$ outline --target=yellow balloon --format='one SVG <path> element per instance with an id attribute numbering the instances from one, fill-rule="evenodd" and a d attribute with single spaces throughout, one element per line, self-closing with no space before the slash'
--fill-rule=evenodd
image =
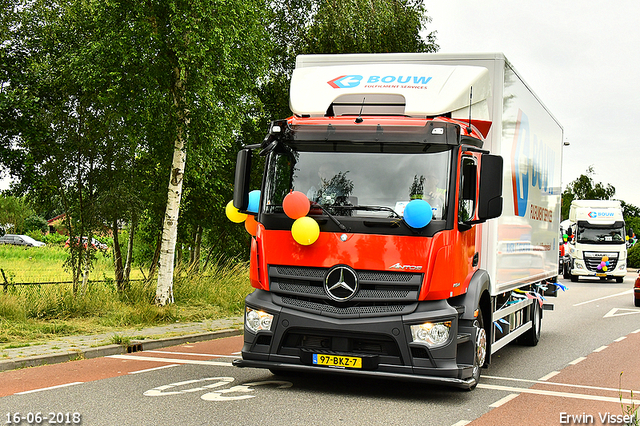
<path id="1" fill-rule="evenodd" d="M 608 269 L 608 268 L 609 267 L 605 266 L 601 268 L 603 269 L 602 270 L 606 272 Z"/>
<path id="2" fill-rule="evenodd" d="M 244 221 L 247 217 L 247 214 L 240 213 L 237 208 L 234 207 L 233 202 L 234 201 L 229 201 L 225 209 L 226 214 L 229 220 L 235 223 L 239 223 Z"/>
<path id="3" fill-rule="evenodd" d="M 309 245 L 314 243 L 318 239 L 320 232 L 319 225 L 312 217 L 305 216 L 295 220 L 293 224 L 291 229 L 292 235 L 295 241 L 302 245 Z"/>

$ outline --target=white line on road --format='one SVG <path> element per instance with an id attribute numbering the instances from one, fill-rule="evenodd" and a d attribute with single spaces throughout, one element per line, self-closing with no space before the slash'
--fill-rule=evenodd
<path id="1" fill-rule="evenodd" d="M 49 390 L 66 387 L 75 385 L 84 383 L 82 382 L 75 382 L 71 383 L 60 385 L 49 387 L 32 390 L 17 393 L 14 395 L 21 395 L 33 393 L 43 391 Z"/>
<path id="2" fill-rule="evenodd" d="M 452 425 L 453 426 L 465 426 L 471 423 L 470 421 L 462 420 Z"/>
<path id="3" fill-rule="evenodd" d="M 629 289 L 631 290 L 624 291 L 624 292 L 611 295 L 598 298 L 590 300 L 576 304 L 573 305 L 574 307 L 579 306 L 597 301 L 602 300 L 613 297 L 621 296 L 622 295 L 627 295 L 633 293 L 633 289 Z"/>
<path id="4" fill-rule="evenodd" d="M 521 382 L 528 383 L 549 385 L 560 386 L 592 390 L 610 391 L 618 393 L 622 392 L 627 393 L 633 393 L 633 391 L 616 388 L 597 387 L 585 385 L 571 384 L 567 383 L 551 382 L 547 382 L 543 381 L 513 378 L 496 376 L 490 376 L 482 375 L 482 378 L 509 381 Z"/>
<path id="5" fill-rule="evenodd" d="M 152 368 L 130 372 L 127 374 L 137 374 L 142 373 L 159 370 L 174 367 L 180 365 L 178 364 L 171 364 L 169 365 L 168 365 Z"/>
<path id="6" fill-rule="evenodd" d="M 539 381 L 545 381 L 559 374 L 559 371 L 553 371 L 539 379 Z"/>
<path id="7" fill-rule="evenodd" d="M 593 352 L 600 352 L 608 347 L 609 346 L 604 345 L 606 346 L 602 346 L 594 350 Z"/>
<path id="8" fill-rule="evenodd" d="M 166 354 L 183 355 L 201 356 L 212 357 L 233 358 L 238 358 L 237 356 L 229 355 L 206 354 L 200 353 L 191 353 L 179 352 L 163 351 L 151 350 L 148 350 L 143 352 L 154 353 Z"/>
<path id="9" fill-rule="evenodd" d="M 497 401 L 489 405 L 489 407 L 496 408 L 510 401 L 520 395 L 519 393 L 512 393 Z"/>
<path id="10" fill-rule="evenodd" d="M 575 365 L 582 361 L 586 359 L 586 357 L 580 357 L 568 363 L 571 365 Z"/>
<path id="11" fill-rule="evenodd" d="M 566 392 L 562 392 L 523 388 L 504 386 L 483 384 L 481 383 L 476 386 L 479 388 L 504 391 L 525 393 L 548 396 L 569 398 L 618 403 L 627 404 L 640 404 L 640 400 L 624 399 L 617 397 L 606 397 L 602 396 L 581 394 Z"/>
<path id="12" fill-rule="evenodd" d="M 186 364 L 209 365 L 231 367 L 232 365 L 231 363 L 227 362 L 207 361 L 203 360 L 188 360 L 168 358 L 153 357 L 149 357 L 130 355 L 112 355 L 108 357 L 110 358 L 125 359 L 129 360 L 150 361 L 167 363 Z"/>
<path id="13" fill-rule="evenodd" d="M 623 336 L 615 340 L 613 341 L 615 342 L 619 342 L 627 338 L 625 337 L 627 336 Z"/>

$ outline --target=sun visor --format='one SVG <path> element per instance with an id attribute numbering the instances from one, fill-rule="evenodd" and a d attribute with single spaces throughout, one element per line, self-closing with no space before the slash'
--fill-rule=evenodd
<path id="1" fill-rule="evenodd" d="M 375 102 L 381 114 L 385 113 L 384 103 L 381 99 L 394 99 L 390 104 L 390 114 L 418 117 L 436 116 L 468 108 L 471 87 L 473 94 L 472 104 L 476 104 L 485 101 L 492 94 L 488 69 L 483 67 L 469 66 L 399 64 L 363 64 L 296 68 L 292 75 L 290 91 L 290 107 L 294 114 L 301 115 L 324 116 L 335 101 L 346 96 L 353 102 L 358 102 L 365 105 Z M 404 111 L 398 108 L 398 98 L 404 98 Z M 473 118 L 489 120 L 490 116 Z"/>

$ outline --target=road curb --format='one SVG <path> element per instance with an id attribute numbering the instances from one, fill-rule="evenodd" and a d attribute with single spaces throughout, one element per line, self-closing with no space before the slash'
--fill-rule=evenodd
<path id="1" fill-rule="evenodd" d="M 5 371 L 38 366 L 55 364 L 84 359 L 89 359 L 113 355 L 117 355 L 155 349 L 184 344 L 242 335 L 244 331 L 235 329 L 226 329 L 209 332 L 192 334 L 149 340 L 132 340 L 129 345 L 120 345 L 114 344 L 97 347 L 87 348 L 59 353 L 40 355 L 8 360 L 0 360 L 0 372 Z"/>

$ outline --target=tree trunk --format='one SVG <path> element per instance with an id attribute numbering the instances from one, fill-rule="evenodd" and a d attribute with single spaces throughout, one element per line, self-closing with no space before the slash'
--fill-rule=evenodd
<path id="1" fill-rule="evenodd" d="M 182 193 L 183 178 L 186 161 L 186 150 L 185 143 L 188 137 L 188 130 L 189 124 L 188 111 L 185 106 L 184 91 L 185 76 L 179 67 L 174 67 L 174 82 L 171 89 L 175 108 L 178 112 L 178 124 L 174 146 L 173 159 L 168 188 L 167 204 L 165 213 L 158 271 L 158 276 L 155 303 L 160 306 L 164 306 L 168 303 L 173 303 L 173 283 L 174 265 L 180 202 Z"/>
<path id="2" fill-rule="evenodd" d="M 137 218 L 132 218 L 129 234 L 127 248 L 127 254 L 126 261 L 124 269 L 124 278 L 125 282 L 129 283 L 133 254 L 133 245 L 135 233 L 137 225 Z"/>
<path id="3" fill-rule="evenodd" d="M 113 239 L 114 260 L 114 264 L 116 287 L 118 292 L 122 292 L 125 290 L 124 273 L 121 248 L 119 242 L 118 225 L 117 220 L 114 220 L 112 225 Z"/>
<path id="4" fill-rule="evenodd" d="M 195 234 L 194 242 L 194 246 L 192 250 L 192 262 L 191 267 L 195 272 L 199 271 L 200 267 L 201 246 L 203 229 L 199 224 Z"/>

